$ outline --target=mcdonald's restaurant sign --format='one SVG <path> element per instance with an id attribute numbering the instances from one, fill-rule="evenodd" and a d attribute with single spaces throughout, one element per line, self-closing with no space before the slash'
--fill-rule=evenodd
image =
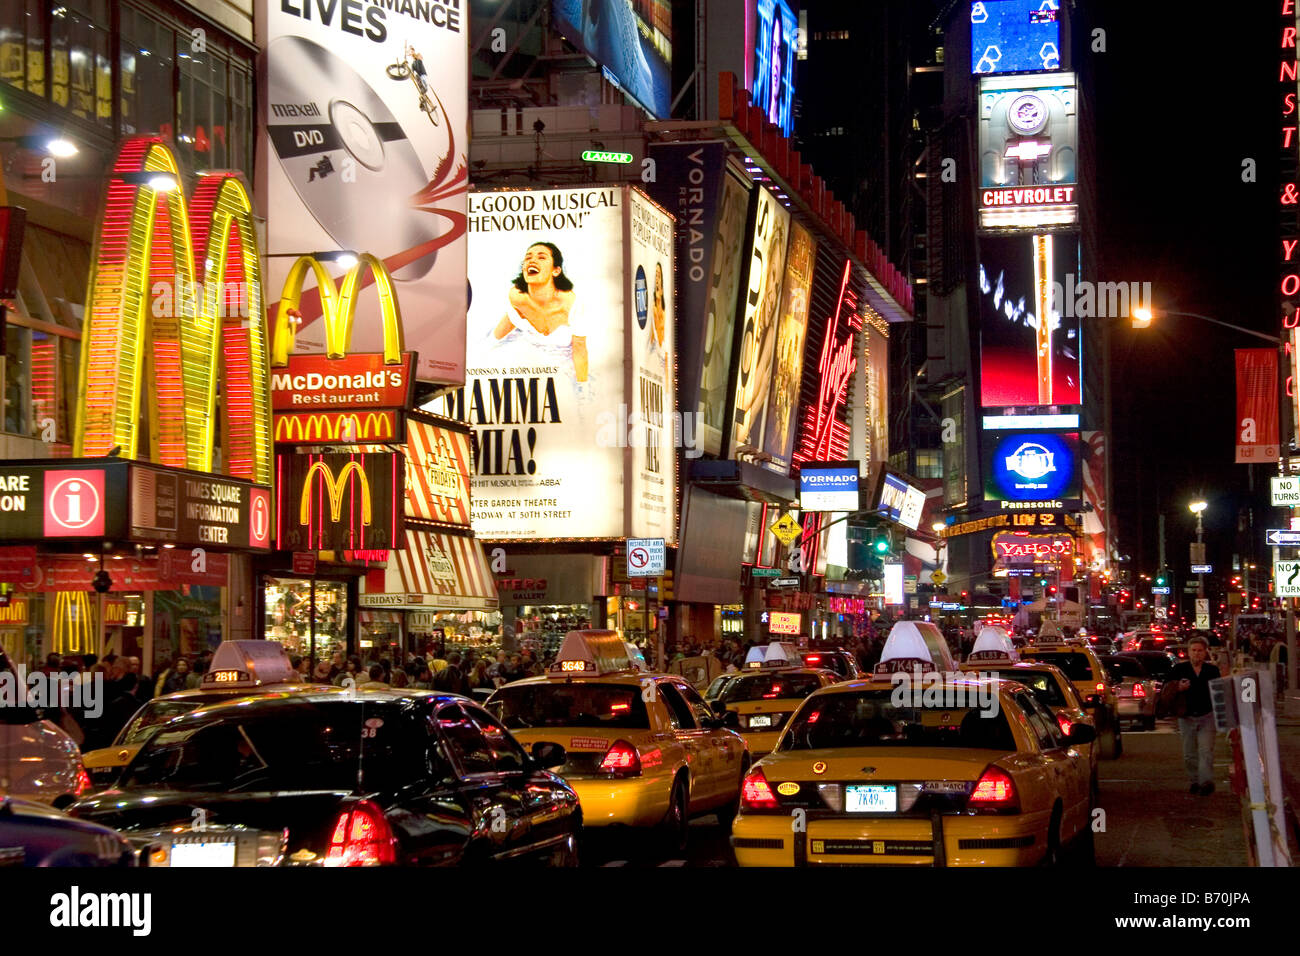
<path id="1" fill-rule="evenodd" d="M 400 442 L 403 434 L 403 414 L 395 409 L 374 409 L 347 411 L 279 412 L 275 413 L 275 440 L 277 444 L 383 444 Z"/>
<path id="2" fill-rule="evenodd" d="M 413 353 L 403 353 L 396 364 L 386 364 L 384 354 L 366 353 L 333 358 L 319 355 L 289 355 L 284 368 L 273 369 L 271 376 L 273 409 L 277 412 L 301 410 L 326 411 L 337 409 L 403 408 L 413 404 L 415 380 L 413 369 Z"/>
<path id="3" fill-rule="evenodd" d="M 324 453 L 320 454 L 280 453 L 276 457 L 277 531 L 278 546 L 281 550 L 302 551 L 387 549 L 400 546 L 403 530 L 403 504 L 405 481 L 405 456 L 400 453 Z"/>

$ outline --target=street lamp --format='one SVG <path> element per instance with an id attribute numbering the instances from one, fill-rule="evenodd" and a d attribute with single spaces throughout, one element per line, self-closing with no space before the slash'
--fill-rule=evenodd
<path id="1" fill-rule="evenodd" d="M 1203 528 L 1202 515 L 1208 506 L 1204 500 L 1189 503 L 1189 509 L 1197 518 L 1197 537 L 1198 551 L 1203 551 Z M 1205 598 L 1204 573 L 1198 573 L 1198 599 Z"/>

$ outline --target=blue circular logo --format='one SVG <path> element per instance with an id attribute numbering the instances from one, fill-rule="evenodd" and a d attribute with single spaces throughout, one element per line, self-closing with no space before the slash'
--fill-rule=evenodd
<path id="1" fill-rule="evenodd" d="M 648 290 L 646 274 L 644 268 L 638 264 L 635 275 L 634 298 L 637 322 L 640 329 L 645 329 L 648 315 Z"/>
<path id="2" fill-rule="evenodd" d="M 1049 433 L 1021 433 L 1007 436 L 996 442 L 989 465 L 994 485 L 1002 500 L 1025 501 L 1055 499 L 1067 496 L 1072 489 L 1075 467 L 1075 454 L 1063 436 Z"/>

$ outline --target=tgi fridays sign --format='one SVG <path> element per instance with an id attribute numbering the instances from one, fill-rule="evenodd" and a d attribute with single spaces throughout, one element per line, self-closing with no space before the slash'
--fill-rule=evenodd
<path id="1" fill-rule="evenodd" d="M 404 408 L 413 404 L 415 379 L 412 370 L 414 353 L 403 353 L 401 364 L 387 365 L 383 353 L 364 353 L 335 358 L 312 354 L 296 354 L 289 356 L 287 367 L 273 369 L 271 377 L 273 411 L 316 410 L 371 408 Z"/>

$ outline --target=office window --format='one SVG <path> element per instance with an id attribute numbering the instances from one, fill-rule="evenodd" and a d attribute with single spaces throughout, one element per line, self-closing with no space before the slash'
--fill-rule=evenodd
<path id="1" fill-rule="evenodd" d="M 917 449 L 916 454 L 916 477 L 924 479 L 943 479 L 943 462 L 941 450 L 936 449 Z"/>
<path id="2" fill-rule="evenodd" d="M 122 131 L 124 135 L 157 133 L 169 139 L 173 136 L 175 113 L 173 94 L 174 48 L 174 32 L 163 24 L 126 5 L 121 8 L 121 35 L 119 43 Z"/>

